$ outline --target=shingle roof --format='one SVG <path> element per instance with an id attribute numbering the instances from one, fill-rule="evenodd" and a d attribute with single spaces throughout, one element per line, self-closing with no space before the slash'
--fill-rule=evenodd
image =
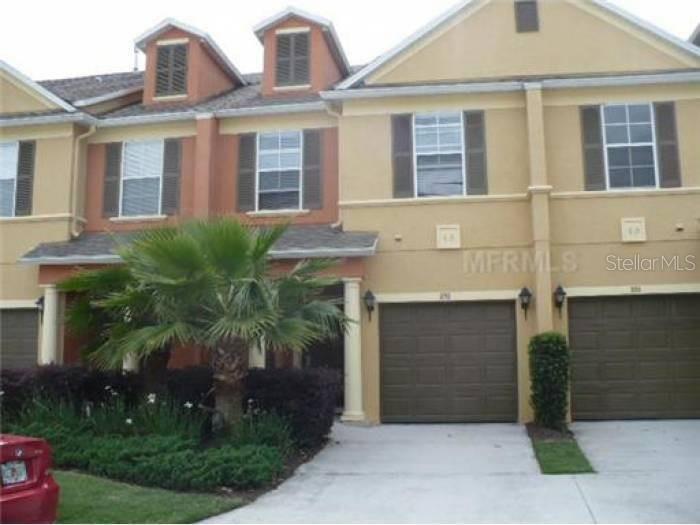
<path id="1" fill-rule="evenodd" d="M 274 259 L 294 259 L 328 257 L 363 257 L 375 254 L 377 234 L 373 232 L 359 232 L 347 231 L 327 225 L 301 226 L 296 225 L 288 228 L 281 239 L 275 244 L 270 254 Z M 22 262 L 41 264 L 66 264 L 117 263 L 121 260 L 117 254 L 117 249 L 135 238 L 142 232 L 122 232 L 118 233 L 85 233 L 73 240 L 40 244 L 20 258 Z"/>
<path id="2" fill-rule="evenodd" d="M 135 89 L 143 86 L 143 71 L 137 71 L 135 72 L 128 72 L 59 79 L 41 81 L 38 83 L 66 101 L 73 103 L 77 101 L 99 97 L 113 93 L 131 89 Z"/>

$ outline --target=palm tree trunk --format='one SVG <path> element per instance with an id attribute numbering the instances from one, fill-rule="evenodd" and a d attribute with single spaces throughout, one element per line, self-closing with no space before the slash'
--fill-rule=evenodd
<path id="1" fill-rule="evenodd" d="M 241 339 L 236 339 L 228 345 L 219 347 L 212 352 L 211 361 L 214 377 L 215 400 L 216 408 L 223 418 L 226 425 L 233 425 L 239 423 L 243 415 L 244 380 L 248 372 L 248 347 Z"/>

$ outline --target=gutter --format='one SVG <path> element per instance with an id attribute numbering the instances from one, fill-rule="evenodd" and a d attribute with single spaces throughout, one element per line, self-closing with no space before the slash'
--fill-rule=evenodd
<path id="1" fill-rule="evenodd" d="M 78 113 L 64 113 L 52 115 L 43 115 L 19 117 L 0 118 L 0 126 L 5 127 L 13 127 L 29 125 L 42 124 L 67 123 L 77 123 L 92 126 L 97 124 L 100 120 L 85 113 L 80 112 Z"/>
<path id="2" fill-rule="evenodd" d="M 70 231 L 71 238 L 75 238 L 80 235 L 81 231 L 78 230 L 76 217 L 78 216 L 77 203 L 77 186 L 79 175 L 80 163 L 79 158 L 80 144 L 82 140 L 87 138 L 95 133 L 97 129 L 95 125 L 92 125 L 87 132 L 77 136 L 74 141 L 73 150 L 71 172 L 71 178 L 70 182 L 71 186 L 71 193 L 69 201 L 69 208 L 71 216 Z"/>

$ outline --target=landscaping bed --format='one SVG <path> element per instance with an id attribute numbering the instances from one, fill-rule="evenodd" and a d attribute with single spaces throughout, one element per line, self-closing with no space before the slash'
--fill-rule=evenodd
<path id="1" fill-rule="evenodd" d="M 554 475 L 559 474 L 583 474 L 595 472 L 590 463 L 580 448 L 572 432 L 567 430 L 562 432 L 538 426 L 534 424 L 527 424 L 527 430 L 530 438 L 542 473 Z"/>

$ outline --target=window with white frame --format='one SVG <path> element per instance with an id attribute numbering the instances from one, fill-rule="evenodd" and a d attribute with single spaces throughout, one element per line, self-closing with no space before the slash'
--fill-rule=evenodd
<path id="1" fill-rule="evenodd" d="M 123 151 L 120 209 L 120 216 L 156 216 L 161 214 L 162 177 L 163 171 L 164 140 L 145 140 L 143 141 L 130 141 L 124 142 Z"/>
<path id="2" fill-rule="evenodd" d="M 418 114 L 414 115 L 414 149 L 415 153 L 416 197 L 464 195 L 465 190 L 464 149 L 462 112 L 441 112 L 437 113 Z"/>
<path id="3" fill-rule="evenodd" d="M 19 142 L 2 142 L 0 145 L 0 217 L 13 217 L 15 214 L 16 191 L 18 164 L 19 146 Z"/>
<path id="4" fill-rule="evenodd" d="M 616 104 L 602 106 L 605 143 L 605 152 L 608 188 L 612 189 L 657 187 L 656 153 L 653 109 L 651 104 Z"/>
<path id="5" fill-rule="evenodd" d="M 302 131 L 285 131 L 283 132 L 262 133 L 258 135 L 257 182 L 257 210 L 296 210 L 301 208 L 302 135 Z"/>

